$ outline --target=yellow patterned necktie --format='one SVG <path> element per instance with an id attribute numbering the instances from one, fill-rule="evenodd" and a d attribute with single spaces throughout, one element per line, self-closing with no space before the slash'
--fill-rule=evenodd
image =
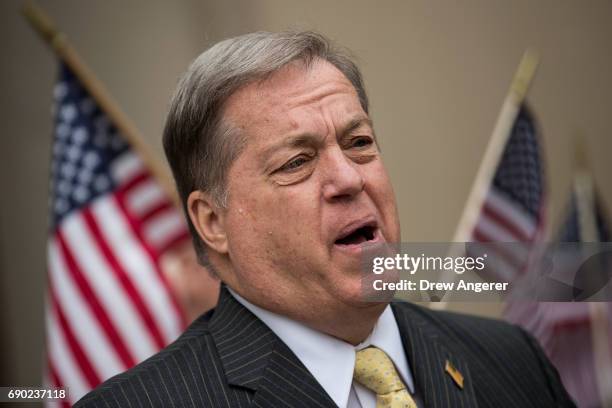
<path id="1" fill-rule="evenodd" d="M 377 399 L 376 408 L 417 408 L 417 406 L 407 390 L 405 385 L 400 378 L 392 362 L 385 352 L 378 348 L 374 347 L 369 347 L 356 352 L 356 360 L 354 374 L 354 380 L 358 382 L 375 393 Z"/>

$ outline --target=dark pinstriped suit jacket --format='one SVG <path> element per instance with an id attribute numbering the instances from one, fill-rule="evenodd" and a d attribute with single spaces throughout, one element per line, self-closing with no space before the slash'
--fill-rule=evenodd
<path id="1" fill-rule="evenodd" d="M 286 345 L 261 321 L 234 299 L 224 287 L 216 311 L 207 313 L 194 322 L 179 339 L 159 353 L 128 371 L 110 379 L 79 401 L 77 407 L 335 407 L 334 402 Z M 403 339 L 403 344 L 413 372 L 416 389 L 426 407 L 569 407 L 574 406 L 560 382 L 557 374 L 533 339 L 519 328 L 502 322 L 443 312 L 434 312 L 408 303 L 394 303 L 392 307 Z M 447 359 L 464 375 L 464 388 L 460 389 L 444 370 Z"/>

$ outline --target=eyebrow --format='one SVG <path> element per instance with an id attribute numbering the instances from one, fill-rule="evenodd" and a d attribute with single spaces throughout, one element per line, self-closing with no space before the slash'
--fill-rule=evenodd
<path id="1" fill-rule="evenodd" d="M 311 133 L 302 133 L 291 136 L 279 143 L 271 146 L 264 150 L 262 154 L 264 161 L 266 161 L 277 151 L 283 148 L 291 148 L 315 145 L 320 142 L 320 137 Z M 338 140 L 353 131 L 366 124 L 373 132 L 373 122 L 369 117 L 360 115 L 348 121 L 339 132 L 337 138 Z"/>
<path id="2" fill-rule="evenodd" d="M 369 117 L 365 116 L 358 116 L 349 121 L 339 133 L 339 138 L 357 129 L 365 124 L 373 131 L 373 122 Z"/>

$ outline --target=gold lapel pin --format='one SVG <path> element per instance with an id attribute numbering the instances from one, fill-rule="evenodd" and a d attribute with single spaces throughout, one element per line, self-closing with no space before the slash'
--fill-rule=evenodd
<path id="1" fill-rule="evenodd" d="M 459 372 L 449 360 L 446 360 L 445 365 L 445 369 L 446 373 L 450 376 L 457 385 L 459 388 L 463 389 L 464 385 L 464 379 L 463 375 Z"/>

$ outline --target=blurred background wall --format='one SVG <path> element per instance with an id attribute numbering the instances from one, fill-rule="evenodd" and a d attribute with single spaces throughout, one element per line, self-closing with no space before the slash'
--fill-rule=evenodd
<path id="1" fill-rule="evenodd" d="M 143 133 L 162 161 L 160 137 L 169 98 L 179 76 L 195 56 L 217 40 L 255 30 L 317 29 L 353 51 L 360 61 L 372 103 L 372 114 L 399 202 L 403 241 L 447 241 L 451 238 L 507 89 L 522 53 L 529 45 L 541 51 L 541 66 L 528 98 L 543 130 L 550 196 L 550 218 L 559 220 L 570 187 L 574 136 L 585 136 L 595 179 L 609 211 L 612 195 L 611 171 L 612 133 L 612 1 L 504 1 L 472 0 L 459 3 L 448 1 L 284 1 L 280 0 L 176 1 L 39 1 Z M 2 385 L 39 385 L 43 352 L 43 317 L 45 288 L 48 173 L 52 122 L 50 111 L 57 62 L 52 53 L 19 15 L 20 1 L 0 2 L 1 61 L 0 66 L 2 135 L 0 139 L 0 357 Z M 499 304 L 454 305 L 453 307 L 487 315 L 497 315 Z"/>

